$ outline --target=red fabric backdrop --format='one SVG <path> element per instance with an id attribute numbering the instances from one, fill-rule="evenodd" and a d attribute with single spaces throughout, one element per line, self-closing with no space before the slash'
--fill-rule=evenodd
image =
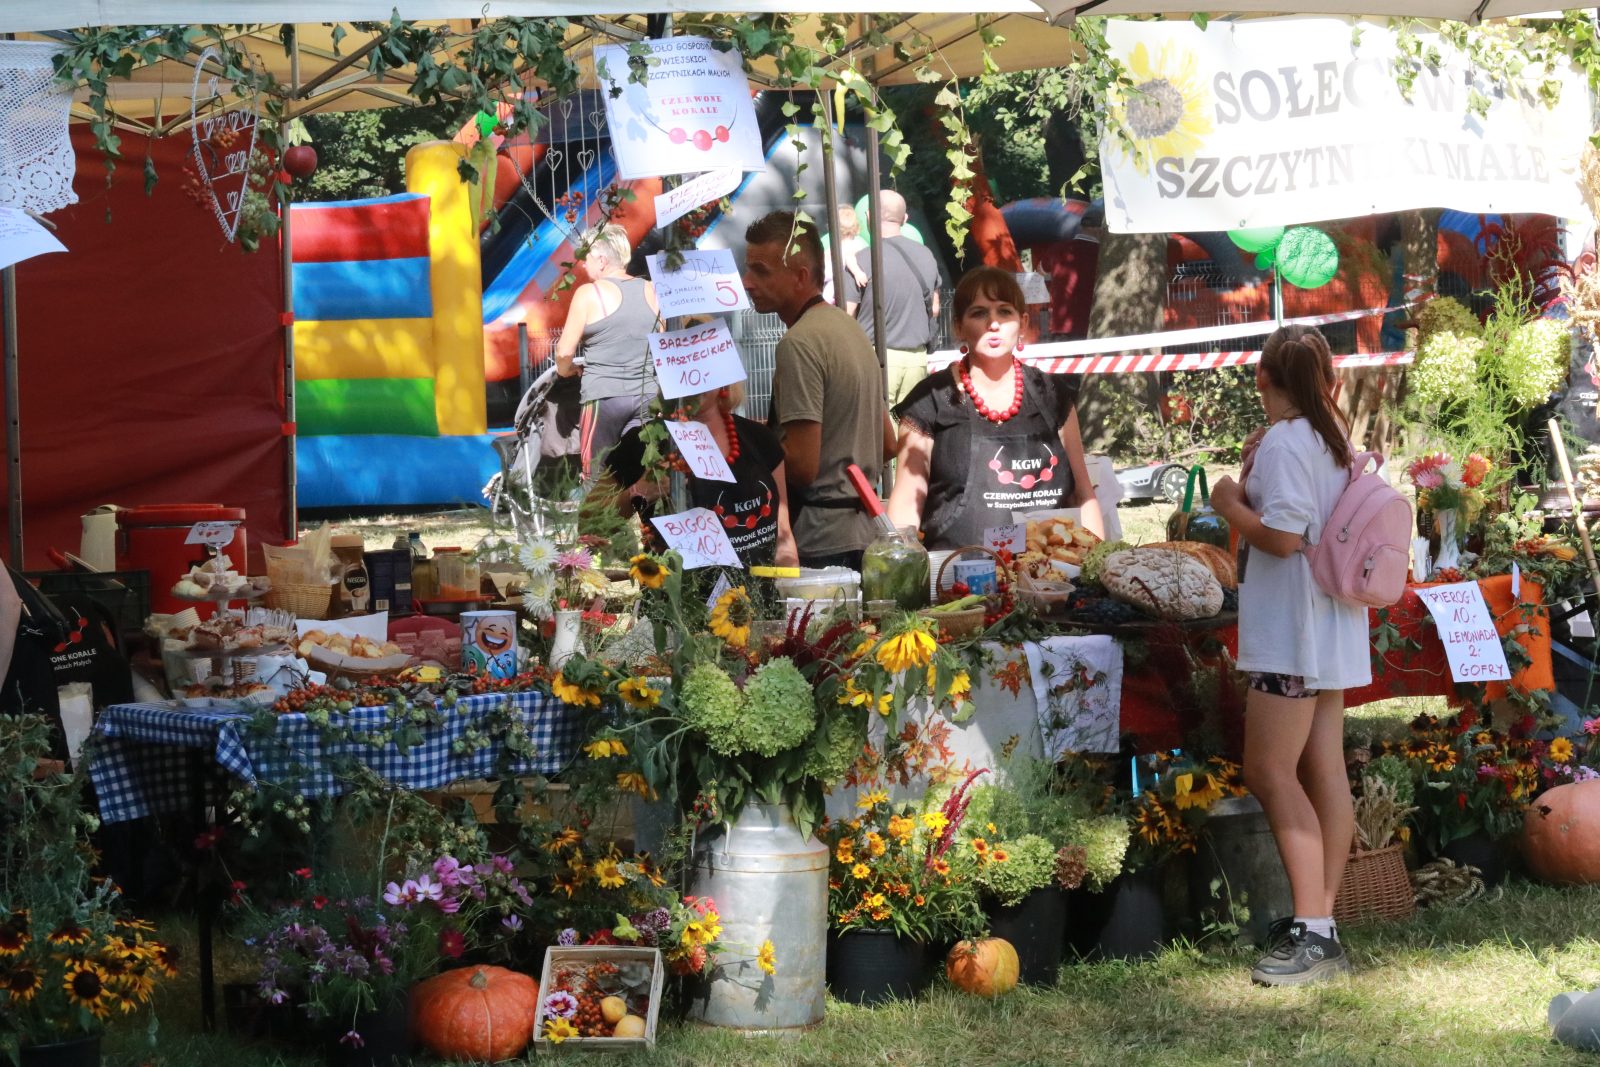
<path id="1" fill-rule="evenodd" d="M 182 195 L 182 168 L 190 143 L 188 133 L 156 142 L 150 148 L 162 179 L 148 198 L 143 191 L 142 164 L 148 141 L 123 133 L 123 159 L 108 190 L 102 158 L 84 127 L 74 127 L 79 202 L 49 215 L 68 251 L 27 260 L 17 267 L 23 506 L 27 568 L 44 568 L 48 548 L 78 549 L 81 513 L 101 504 L 217 503 L 246 508 L 251 546 L 286 540 L 281 331 L 282 282 L 276 243 L 248 255 L 224 241 L 217 221 Z"/>

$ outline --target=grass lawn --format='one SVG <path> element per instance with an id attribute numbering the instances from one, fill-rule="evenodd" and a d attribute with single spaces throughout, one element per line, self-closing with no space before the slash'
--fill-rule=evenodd
<path id="1" fill-rule="evenodd" d="M 1500 893 L 1458 910 L 1434 909 L 1404 923 L 1366 926 L 1345 933 L 1358 972 L 1348 980 L 1300 991 L 1253 988 L 1247 974 L 1256 953 L 1245 948 L 1176 946 L 1150 962 L 1065 966 L 1058 989 L 1018 992 L 992 1003 L 959 995 L 941 981 L 924 1000 L 868 1010 L 831 1003 L 825 1023 L 794 1040 L 753 1038 L 683 1026 L 665 1027 L 654 1057 L 604 1057 L 603 1063 L 789 1065 L 1101 1064 L 1122 1067 L 1151 1064 L 1211 1065 L 1316 1064 L 1451 1065 L 1594 1064 L 1595 1058 L 1551 1043 L 1544 1008 L 1555 993 L 1600 985 L 1600 887 L 1561 890 L 1515 881 Z M 196 984 L 191 971 L 158 993 L 163 1023 L 154 1049 L 134 1022 L 123 1024 L 109 1038 L 107 1063 L 116 1067 L 311 1067 L 319 1057 L 200 1033 Z M 190 936 L 181 928 L 165 931 L 178 939 Z"/>

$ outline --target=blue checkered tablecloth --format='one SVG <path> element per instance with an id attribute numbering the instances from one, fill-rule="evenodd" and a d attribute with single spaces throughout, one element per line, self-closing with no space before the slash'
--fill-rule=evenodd
<path id="1" fill-rule="evenodd" d="M 354 741 L 325 745 L 321 731 L 302 714 L 278 715 L 270 737 L 251 729 L 252 714 L 230 709 L 176 708 L 166 703 L 137 703 L 108 706 L 97 718 L 91 749 L 90 773 L 104 822 L 120 822 L 148 815 L 184 811 L 193 801 L 197 775 L 223 775 L 250 785 L 258 781 L 294 785 L 307 796 L 334 796 L 348 789 L 335 767 L 354 762 L 407 789 L 438 788 L 458 780 L 498 774 L 501 743 L 472 744 L 481 737 L 486 716 L 508 698 L 535 746 L 532 756 L 513 765 L 513 773 L 555 774 L 570 762 L 580 736 L 580 710 L 539 691 L 462 697 L 453 709 L 442 709 L 444 724 L 423 726 L 423 740 L 402 753 L 396 745 L 373 746 Z M 340 719 L 354 734 L 391 726 L 386 708 L 357 708 Z"/>

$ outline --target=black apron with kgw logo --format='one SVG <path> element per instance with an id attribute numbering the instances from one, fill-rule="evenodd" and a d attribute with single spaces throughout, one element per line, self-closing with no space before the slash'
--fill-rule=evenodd
<path id="1" fill-rule="evenodd" d="M 915 389 L 899 410 L 933 437 L 928 492 L 924 506 L 922 527 L 928 549 L 947 549 L 983 543 L 984 530 L 1012 523 L 1012 513 L 1070 506 L 1075 494 L 1074 477 L 1060 440 L 1060 429 L 1072 409 L 1073 390 L 1068 382 L 1025 366 L 1023 407 L 1011 418 L 1000 424 L 979 416 L 949 368 L 931 376 Z"/>

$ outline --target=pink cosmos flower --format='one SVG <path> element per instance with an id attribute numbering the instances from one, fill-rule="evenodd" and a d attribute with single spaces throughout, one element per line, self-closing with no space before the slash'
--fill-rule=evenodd
<path id="1" fill-rule="evenodd" d="M 383 896 L 384 901 L 392 906 L 404 906 L 409 907 L 417 902 L 419 898 L 417 894 L 417 883 L 409 879 L 402 885 L 391 881 L 387 886 Z"/>

